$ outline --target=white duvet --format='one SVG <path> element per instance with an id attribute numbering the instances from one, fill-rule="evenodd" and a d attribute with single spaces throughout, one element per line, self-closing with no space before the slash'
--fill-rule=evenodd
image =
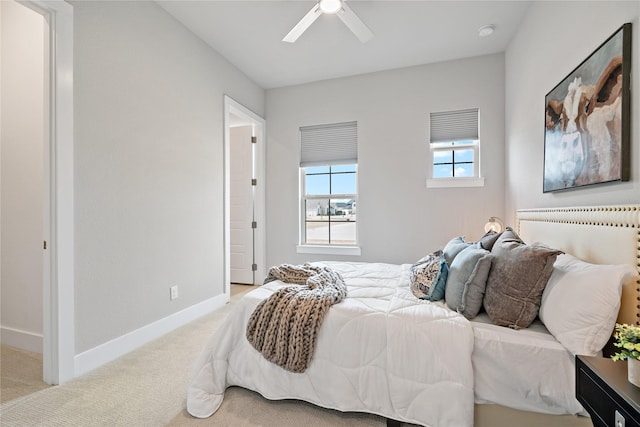
<path id="1" fill-rule="evenodd" d="M 409 265 L 399 265 L 368 263 L 323 262 L 342 274 L 348 287 L 347 298 L 329 310 L 320 329 L 315 353 L 309 368 L 302 374 L 289 372 L 268 361 L 248 343 L 245 334 L 247 321 L 257 304 L 284 284 L 278 281 L 269 283 L 247 294 L 214 334 L 196 364 L 195 374 L 188 388 L 187 409 L 191 415 L 202 418 L 211 416 L 221 405 L 226 387 L 234 385 L 256 391 L 268 399 L 298 399 L 332 409 L 373 413 L 392 419 L 429 426 L 472 426 L 474 409 L 473 375 L 471 358 L 474 344 L 474 334 L 469 322 L 462 316 L 440 305 L 421 301 L 413 296 L 409 287 Z"/>

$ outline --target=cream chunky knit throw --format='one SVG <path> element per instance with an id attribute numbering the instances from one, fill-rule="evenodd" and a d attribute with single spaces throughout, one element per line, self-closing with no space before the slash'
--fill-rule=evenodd
<path id="1" fill-rule="evenodd" d="M 270 269 L 265 284 L 274 280 L 280 280 L 286 283 L 294 283 L 300 285 L 283 287 L 259 304 L 251 315 L 247 327 L 246 335 L 249 342 L 268 360 L 291 372 L 301 373 L 307 369 L 314 352 L 317 334 L 325 314 L 330 306 L 340 302 L 346 297 L 347 291 L 344 281 L 340 274 L 327 267 L 315 266 L 307 263 L 300 266 L 284 264 Z"/>

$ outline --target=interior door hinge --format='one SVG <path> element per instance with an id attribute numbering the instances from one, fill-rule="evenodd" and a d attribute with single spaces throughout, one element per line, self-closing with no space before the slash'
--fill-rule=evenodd
<path id="1" fill-rule="evenodd" d="M 257 184 L 257 179 L 253 178 L 251 181 L 252 186 L 256 186 Z"/>
<path id="2" fill-rule="evenodd" d="M 251 142 L 253 143 L 257 143 L 257 138 L 256 136 L 252 136 L 251 138 Z"/>
<path id="3" fill-rule="evenodd" d="M 43 243 L 43 249 L 46 250 L 47 248 L 47 243 L 46 239 Z"/>
<path id="4" fill-rule="evenodd" d="M 257 223 L 256 221 L 252 221 L 251 227 L 254 229 L 258 228 L 257 227 Z"/>
<path id="5" fill-rule="evenodd" d="M 255 264 L 252 264 L 252 271 L 255 271 L 253 272 L 257 271 L 257 264 L 253 263 Z"/>

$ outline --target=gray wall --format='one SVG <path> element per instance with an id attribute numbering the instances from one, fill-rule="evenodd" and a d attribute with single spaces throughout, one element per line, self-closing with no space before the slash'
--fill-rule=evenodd
<path id="1" fill-rule="evenodd" d="M 509 219 L 514 217 L 515 210 L 523 208 L 580 206 L 591 205 L 637 203 L 640 199 L 640 83 L 640 20 L 640 2 L 555 2 L 533 2 L 516 36 L 510 44 L 505 54 L 506 72 L 506 211 Z M 631 181 L 543 194 L 544 122 L 545 95 L 562 80 L 625 22 L 632 22 L 632 27 L 631 168 Z"/>
<path id="2" fill-rule="evenodd" d="M 153 2 L 79 2 L 74 2 L 75 104 L 75 266 L 76 354 L 87 350 L 223 292 L 223 96 L 227 94 L 259 115 L 264 113 L 264 91 L 160 8 Z M 170 302 L 168 288 L 178 284 L 180 297 Z"/>
<path id="3" fill-rule="evenodd" d="M 334 259 L 399 263 L 414 262 L 429 251 L 440 248 L 452 237 L 462 234 L 472 239 L 482 236 L 484 223 L 492 215 L 503 216 L 504 196 L 504 55 L 492 55 L 401 69 L 269 90 L 266 95 L 267 147 L 267 266 L 285 262 L 298 263 L 310 260 Z M 297 254 L 298 224 L 299 126 L 347 121 L 358 121 L 358 215 L 361 256 L 337 256 Z M 486 186 L 479 188 L 426 188 L 428 156 L 428 121 L 430 112 L 461 109 L 478 106 L 481 116 L 481 170 Z"/>

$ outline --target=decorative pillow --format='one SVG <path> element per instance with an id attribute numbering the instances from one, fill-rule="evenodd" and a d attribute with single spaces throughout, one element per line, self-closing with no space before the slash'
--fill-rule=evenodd
<path id="1" fill-rule="evenodd" d="M 442 300 L 444 297 L 446 284 L 448 273 L 448 267 L 441 250 L 426 256 L 414 264 L 410 269 L 411 290 L 416 297 L 423 299 L 434 301 Z"/>
<path id="2" fill-rule="evenodd" d="M 493 231 L 489 231 L 478 241 L 483 249 L 490 251 L 491 251 L 494 245 L 497 240 L 502 234 L 503 233 L 497 233 Z"/>
<path id="3" fill-rule="evenodd" d="M 575 355 L 584 355 L 593 356 L 598 355 L 612 334 L 620 306 L 622 288 L 622 284 L 637 277 L 637 273 L 631 265 L 600 265 L 587 263 L 568 254 L 564 254 L 557 257 L 551 276 L 543 293 L 539 314 L 540 318 L 548 329 L 562 345 Z"/>
<path id="4" fill-rule="evenodd" d="M 515 240 L 523 244 L 525 244 L 524 243 L 517 233 L 510 227 L 506 227 L 505 231 L 502 232 L 494 243 L 494 245 L 499 241 L 511 240 Z"/>
<path id="5" fill-rule="evenodd" d="M 508 228 L 494 244 L 491 252 L 494 257 L 487 281 L 483 305 L 488 315 L 494 324 L 518 329 L 528 327 L 537 316 L 543 292 L 553 269 L 553 265 L 557 256 L 563 252 L 542 246 L 526 245 L 512 229 Z"/>
<path id="6" fill-rule="evenodd" d="M 455 258 L 450 268 L 445 291 L 445 301 L 450 308 L 464 315 L 467 319 L 471 319 L 477 315 L 481 308 L 487 279 L 491 267 L 492 257 L 490 252 L 482 248 L 480 241 L 462 250 Z"/>
<path id="7" fill-rule="evenodd" d="M 454 259 L 459 253 L 467 247 L 473 244 L 472 242 L 466 242 L 462 236 L 451 239 L 446 245 L 443 250 L 444 257 L 449 267 L 451 266 Z"/>

